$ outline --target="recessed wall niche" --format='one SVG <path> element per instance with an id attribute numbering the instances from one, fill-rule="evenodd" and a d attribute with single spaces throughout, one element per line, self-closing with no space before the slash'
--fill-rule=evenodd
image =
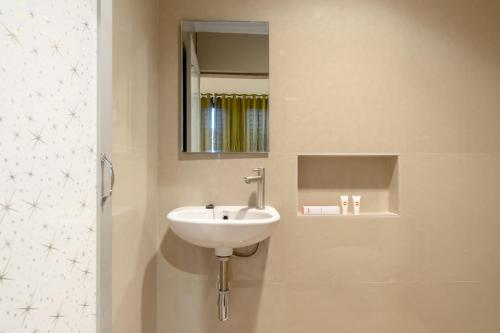
<path id="1" fill-rule="evenodd" d="M 399 216 L 399 156 L 395 154 L 361 155 L 298 155 L 297 165 L 298 203 L 298 216 L 303 216 L 303 206 L 330 205 L 340 205 L 340 195 L 349 195 L 349 216 L 353 216 L 352 211 L 352 195 L 361 195 L 361 216 Z M 336 215 L 345 217 L 345 215 Z"/>

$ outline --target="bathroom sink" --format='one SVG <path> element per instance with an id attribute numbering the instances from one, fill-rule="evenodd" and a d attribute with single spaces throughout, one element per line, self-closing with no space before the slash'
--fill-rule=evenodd
<path id="1" fill-rule="evenodd" d="M 172 231 L 187 242 L 203 247 L 214 248 L 217 256 L 231 256 L 233 248 L 243 247 L 257 243 L 269 237 L 280 218 L 278 211 L 272 207 L 267 206 L 263 209 L 252 208 L 245 206 L 216 206 L 212 209 L 208 209 L 202 206 L 193 206 L 191 207 L 180 207 L 172 211 L 167 215 Z"/>

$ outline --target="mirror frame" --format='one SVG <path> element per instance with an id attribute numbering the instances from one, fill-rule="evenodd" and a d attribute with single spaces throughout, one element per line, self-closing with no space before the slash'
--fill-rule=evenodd
<path id="1" fill-rule="evenodd" d="M 267 126 L 267 151 L 254 152 L 250 151 L 235 152 L 205 152 L 201 151 L 197 152 L 193 151 L 186 151 L 184 146 L 186 142 L 184 139 L 185 134 L 184 125 L 185 127 L 184 102 L 184 96 L 185 84 L 183 74 L 184 59 L 183 58 L 183 34 L 184 28 L 188 26 L 191 27 L 196 23 L 203 24 L 215 24 L 240 25 L 243 27 L 244 25 L 261 26 L 267 28 L 267 35 L 270 36 L 269 22 L 265 21 L 243 21 L 221 20 L 196 20 L 182 19 L 179 28 L 179 57 L 178 62 L 179 72 L 178 74 L 179 78 L 178 82 L 179 92 L 179 139 L 178 149 L 181 154 L 198 154 L 211 156 L 236 154 L 243 155 L 247 154 L 256 155 L 267 155 L 271 152 L 270 145 L 270 124 L 271 114 L 269 114 L 269 120 Z M 270 80 L 270 69 L 271 67 L 269 63 L 268 76 L 268 80 Z M 271 103 L 269 98 L 268 103 L 268 109 L 271 110 Z M 270 58 L 270 48 L 267 54 L 269 60 Z"/>

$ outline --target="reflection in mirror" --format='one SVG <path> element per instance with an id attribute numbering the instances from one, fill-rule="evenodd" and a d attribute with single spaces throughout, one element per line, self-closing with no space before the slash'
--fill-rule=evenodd
<path id="1" fill-rule="evenodd" d="M 181 25 L 182 52 L 181 79 L 182 98 L 181 102 L 182 136 L 182 152 L 218 153 L 235 152 L 256 153 L 269 151 L 269 44 L 268 23 L 260 22 L 198 21 L 183 21 Z"/>

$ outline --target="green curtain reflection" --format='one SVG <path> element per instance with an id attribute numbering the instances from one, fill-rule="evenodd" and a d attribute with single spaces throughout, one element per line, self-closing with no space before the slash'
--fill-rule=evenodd
<path id="1" fill-rule="evenodd" d="M 205 152 L 264 152 L 268 151 L 268 95 L 247 95 L 225 94 L 202 94 L 201 99 L 201 131 L 200 136 L 201 146 L 201 150 Z"/>

